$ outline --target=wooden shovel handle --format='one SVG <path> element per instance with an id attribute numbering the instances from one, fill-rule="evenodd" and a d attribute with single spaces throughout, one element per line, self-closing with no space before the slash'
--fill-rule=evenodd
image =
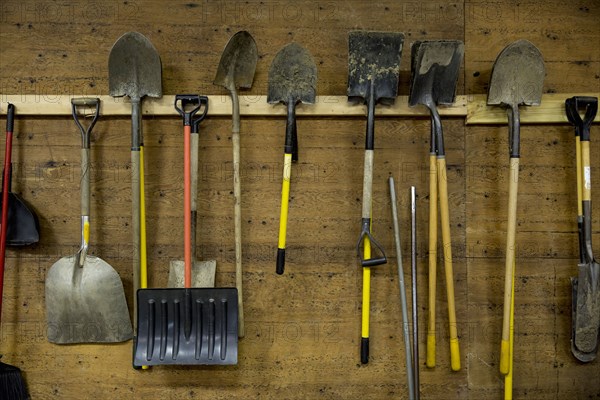
<path id="1" fill-rule="evenodd" d="M 435 153 L 430 154 L 429 185 L 429 273 L 429 294 L 427 341 L 426 356 L 426 366 L 429 368 L 435 368 L 436 350 L 436 287 L 437 253 L 437 233 L 438 229 L 437 222 L 437 204 L 438 200 L 437 187 L 437 163 Z"/>
<path id="2" fill-rule="evenodd" d="M 451 361 L 451 369 L 454 371 L 459 371 L 461 367 L 459 345 L 457 331 L 457 326 L 455 306 L 454 279 L 452 259 L 452 254 L 449 213 L 446 165 L 446 161 L 444 157 L 438 157 L 437 162 L 437 173 L 439 189 L 440 210 L 444 259 L 445 279 L 446 277 L 448 311 Z"/>
<path id="3" fill-rule="evenodd" d="M 509 186 L 509 199 L 508 210 L 505 273 L 504 304 L 500 364 L 500 372 L 505 375 L 509 372 L 510 334 L 510 316 L 511 308 L 513 279 L 515 272 L 514 265 L 516 261 L 515 256 L 516 222 L 517 216 L 517 196 L 518 190 L 519 160 L 518 156 L 510 159 Z"/>

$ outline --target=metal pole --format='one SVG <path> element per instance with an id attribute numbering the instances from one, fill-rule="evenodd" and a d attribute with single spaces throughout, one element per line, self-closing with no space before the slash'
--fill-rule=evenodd
<path id="1" fill-rule="evenodd" d="M 411 264 L 412 286 L 412 301 L 413 335 L 413 370 L 414 376 L 415 398 L 417 400 L 419 399 L 419 361 L 418 338 L 417 292 L 417 272 L 416 268 L 417 258 L 417 246 L 416 223 L 416 188 L 412 185 L 410 190 L 411 198 Z"/>
<path id="2" fill-rule="evenodd" d="M 390 175 L 389 180 L 390 195 L 392 210 L 394 233 L 398 273 L 398 278 L 402 315 L 402 326 L 405 349 L 407 375 L 409 398 L 411 400 L 415 400 L 414 381 L 414 377 L 411 352 L 412 352 L 410 340 L 408 315 L 406 293 L 403 268 L 401 247 L 400 242 L 400 235 L 398 218 L 396 192 L 393 177 Z"/>

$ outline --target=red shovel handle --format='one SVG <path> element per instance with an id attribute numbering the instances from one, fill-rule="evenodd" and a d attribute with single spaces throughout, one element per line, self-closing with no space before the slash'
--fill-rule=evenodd
<path id="1" fill-rule="evenodd" d="M 3 284 L 5 260 L 6 244 L 9 201 L 8 198 L 11 167 L 12 148 L 12 144 L 14 120 L 14 107 L 12 104 L 8 104 L 7 111 L 7 118 L 6 139 L 2 191 L 2 210 L 1 223 L 0 246 L 0 320 L 1 318 Z"/>
<path id="2" fill-rule="evenodd" d="M 185 265 L 184 278 L 184 288 L 191 288 L 191 264 L 192 260 L 191 237 L 191 125 L 184 125 L 184 261 Z"/>

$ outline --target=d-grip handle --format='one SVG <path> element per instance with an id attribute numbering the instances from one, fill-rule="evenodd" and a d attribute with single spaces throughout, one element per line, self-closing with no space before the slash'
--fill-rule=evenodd
<path id="1" fill-rule="evenodd" d="M 185 94 L 181 95 L 175 95 L 174 107 L 183 118 L 184 126 L 191 126 L 195 115 L 200 109 L 202 105 L 202 103 L 199 95 L 194 95 Z"/>
<path id="2" fill-rule="evenodd" d="M 381 265 L 387 263 L 387 258 L 384 251 L 382 246 L 374 239 L 370 232 L 370 218 L 363 218 L 361 231 L 359 239 L 357 243 L 357 253 L 359 258 L 361 262 L 361 267 L 371 267 Z M 372 249 L 373 245 L 381 253 L 380 257 L 375 257 L 364 258 L 360 251 L 361 244 L 363 243 L 365 237 L 368 238 Z"/>

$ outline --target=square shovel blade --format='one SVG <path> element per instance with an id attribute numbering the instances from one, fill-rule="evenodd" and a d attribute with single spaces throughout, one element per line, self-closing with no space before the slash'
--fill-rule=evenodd
<path id="1" fill-rule="evenodd" d="M 135 345 L 134 366 L 171 365 L 237 365 L 238 321 L 238 297 L 236 288 L 192 288 L 190 289 L 140 289 L 137 294 L 138 298 L 138 310 L 137 341 Z"/>
<path id="2" fill-rule="evenodd" d="M 387 104 L 392 104 L 397 96 L 401 56 L 404 39 L 404 34 L 399 32 L 354 31 L 349 33 L 348 95 L 350 101 L 367 101 L 371 87 L 374 92 L 373 97 L 376 103 L 382 98 Z"/>

